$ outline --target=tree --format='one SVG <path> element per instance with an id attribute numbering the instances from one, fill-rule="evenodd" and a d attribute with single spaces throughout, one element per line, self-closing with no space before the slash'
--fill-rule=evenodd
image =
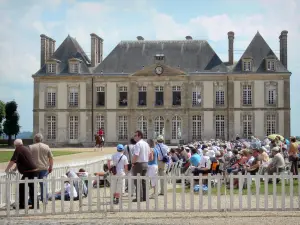
<path id="1" fill-rule="evenodd" d="M 5 106 L 5 121 L 3 125 L 4 125 L 4 132 L 8 137 L 8 145 L 11 145 L 12 136 L 15 135 L 19 134 L 20 130 L 19 121 L 19 115 L 17 111 L 17 107 L 18 107 L 17 103 L 14 101 L 10 101 L 12 102 L 7 102 Z"/>
<path id="2" fill-rule="evenodd" d="M 0 137 L 3 133 L 2 124 L 2 122 L 5 116 L 5 104 L 4 102 L 0 100 Z"/>

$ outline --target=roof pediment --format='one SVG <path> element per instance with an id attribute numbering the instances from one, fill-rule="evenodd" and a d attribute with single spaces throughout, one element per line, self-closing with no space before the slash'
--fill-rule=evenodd
<path id="1" fill-rule="evenodd" d="M 178 68 L 171 67 L 167 65 L 158 63 L 155 63 L 140 70 L 135 72 L 136 73 L 131 74 L 131 76 L 169 76 L 187 76 L 187 74 L 183 71 Z M 162 73 L 160 74 L 156 73 L 156 69 L 157 67 L 161 67 L 162 69 Z"/>

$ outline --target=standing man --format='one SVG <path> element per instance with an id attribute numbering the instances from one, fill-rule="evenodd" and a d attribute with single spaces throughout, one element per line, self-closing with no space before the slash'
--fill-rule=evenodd
<path id="1" fill-rule="evenodd" d="M 165 174 L 165 166 L 167 162 L 167 155 L 169 151 L 169 147 L 168 146 L 164 144 L 164 137 L 161 135 L 160 134 L 157 138 L 157 144 L 155 147 L 158 151 L 158 176 L 164 176 Z M 164 180 L 162 179 L 160 179 L 160 190 L 159 195 L 164 195 Z"/>
<path id="2" fill-rule="evenodd" d="M 35 144 L 29 146 L 33 159 L 37 166 L 38 172 L 38 179 L 43 179 L 44 177 L 47 178 L 48 174 L 52 172 L 53 166 L 53 155 L 49 146 L 43 143 L 42 144 L 43 138 L 42 134 L 38 133 L 34 136 L 34 140 Z M 40 182 L 40 186 L 41 200 L 42 202 L 44 197 L 43 192 L 43 182 Z M 47 185 L 46 188 L 46 200 L 48 199 L 47 192 Z"/>
<path id="3" fill-rule="evenodd" d="M 25 178 L 29 178 L 27 179 L 32 180 L 38 176 L 37 169 L 36 165 L 32 158 L 32 154 L 31 153 L 27 147 L 23 146 L 23 143 L 21 139 L 16 139 L 14 142 L 15 150 L 11 159 L 5 171 L 6 172 L 8 172 L 15 163 L 17 164 L 17 168 L 19 172 L 22 176 L 21 180 L 25 180 Z M 25 183 L 19 183 L 19 209 L 24 209 L 25 207 L 25 201 L 28 201 L 28 199 L 25 199 Z M 29 207 L 33 209 L 35 205 L 38 210 L 39 206 L 39 201 L 35 202 L 34 199 L 34 183 L 29 181 L 28 185 L 29 187 L 29 196 L 32 203 L 32 207 Z"/>
<path id="4" fill-rule="evenodd" d="M 138 173 L 142 176 L 146 176 L 148 165 L 149 159 L 152 160 L 150 148 L 149 144 L 143 140 L 143 133 L 140 131 L 136 131 L 134 137 L 134 139 L 136 142 L 133 149 L 132 166 L 132 175 L 136 177 Z M 140 193 L 140 201 L 146 201 L 146 187 L 146 180 L 142 180 L 141 184 Z M 137 202 L 138 200 L 137 190 L 138 191 L 137 185 L 137 181 L 135 178 L 134 183 L 136 187 L 136 199 L 133 200 L 133 202 Z"/>

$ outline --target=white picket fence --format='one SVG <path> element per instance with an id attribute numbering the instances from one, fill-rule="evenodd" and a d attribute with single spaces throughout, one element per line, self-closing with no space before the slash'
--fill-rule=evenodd
<path id="1" fill-rule="evenodd" d="M 59 165 L 60 164 L 55 165 L 52 172 L 49 176 L 50 178 L 52 177 L 59 178 L 63 175 L 66 174 L 67 171 L 71 169 L 77 172 L 80 168 L 84 168 L 87 172 L 91 173 L 103 171 L 103 166 L 107 161 L 107 156 L 105 156 L 100 159 L 85 161 L 73 163 L 66 165 L 65 164 Z M 6 199 L 7 197 L 6 189 L 5 185 L 8 180 L 12 181 L 11 184 L 11 191 L 9 196 L 10 200 L 10 202 L 14 202 L 15 201 L 15 197 L 16 183 L 12 182 L 20 178 L 20 174 L 16 173 L 11 173 L 7 174 L 3 173 L 0 177 L 0 207 L 3 207 L 7 201 Z M 55 185 L 56 188 L 55 191 L 60 190 L 61 186 L 61 182 L 57 181 Z M 51 192 L 51 186 L 48 185 L 48 191 Z"/>
<path id="2" fill-rule="evenodd" d="M 73 187 L 73 182 L 81 180 L 79 178 L 75 179 L 53 178 L 45 180 L 51 188 L 49 189 L 53 199 L 47 203 L 44 201 L 40 203 L 40 208 L 28 209 L 28 202 L 25 202 L 25 209 L 11 209 L 11 207 L 7 207 L 0 212 L 0 216 L 48 215 L 81 213 L 94 212 L 118 212 L 122 211 L 129 212 L 174 211 L 188 212 L 203 211 L 247 211 L 258 210 L 262 211 L 295 210 L 300 210 L 300 176 L 296 176 L 284 174 L 280 175 L 245 175 L 239 174 L 226 177 L 220 175 L 195 177 L 191 176 L 184 176 L 166 175 L 162 177 L 156 177 L 157 185 L 162 178 L 164 181 L 164 196 L 159 196 L 159 186 L 155 186 L 156 192 L 153 199 L 150 198 L 152 190 L 150 190 L 150 177 L 130 176 L 123 177 L 115 176 L 110 176 L 108 182 L 113 182 L 117 179 L 124 179 L 128 180 L 128 194 L 125 196 L 122 195 L 118 204 L 113 204 L 113 194 L 110 187 L 99 185 L 99 177 L 94 177 L 90 176 L 86 179 L 88 182 L 88 197 L 83 197 L 82 193 L 83 187 L 79 185 L 79 200 L 75 200 L 65 201 L 64 199 L 55 201 L 54 196 L 58 184 L 60 184 L 59 189 L 64 192 L 63 183 L 68 180 Z M 39 182 L 44 180 L 11 180 L 7 179 L 6 181 L 0 181 L 0 185 L 4 185 L 6 196 L 5 202 L 7 206 L 11 206 L 11 193 L 15 191 L 16 203 L 18 207 L 18 183 L 25 183 L 25 199 L 28 199 L 28 183 L 34 183 L 35 193 L 34 197 L 35 201 L 38 197 Z M 146 184 L 146 201 L 140 201 L 140 191 L 142 179 Z M 204 183 L 207 183 L 207 191 L 201 190 L 197 192 L 192 188 L 187 188 L 187 182 L 192 187 L 197 183 L 201 188 Z M 137 180 L 137 202 L 132 201 L 135 197 L 132 191 L 133 180 Z M 234 188 L 234 184 L 238 184 L 238 188 Z M 96 180 L 96 185 L 93 185 L 93 180 Z M 277 179 L 281 181 L 276 185 Z M 269 179 L 273 182 L 269 184 Z M 11 189 L 15 186 L 15 190 Z M 42 197 L 46 198 L 46 194 Z"/>

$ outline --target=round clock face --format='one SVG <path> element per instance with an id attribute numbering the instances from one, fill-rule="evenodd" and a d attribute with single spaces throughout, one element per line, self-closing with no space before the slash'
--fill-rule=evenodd
<path id="1" fill-rule="evenodd" d="M 159 66 L 158 65 L 155 69 L 155 73 L 158 75 L 161 75 L 163 72 L 163 67 Z"/>

